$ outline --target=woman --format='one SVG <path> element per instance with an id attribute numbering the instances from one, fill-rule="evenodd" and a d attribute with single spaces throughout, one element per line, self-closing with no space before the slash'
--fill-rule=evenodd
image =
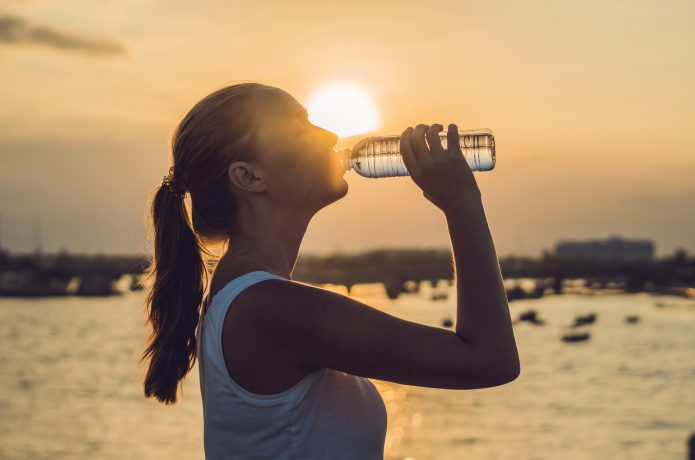
<path id="1" fill-rule="evenodd" d="M 386 426 L 385 406 L 369 377 L 402 384 L 448 389 L 486 388 L 510 382 L 519 375 L 519 361 L 504 287 L 475 179 L 461 153 L 456 125 L 449 125 L 449 149 L 444 150 L 438 140 L 442 125 L 421 125 L 403 131 L 400 142 L 403 159 L 415 183 L 422 188 L 424 196 L 445 213 L 452 239 L 458 292 L 458 313 L 455 332 L 402 320 L 353 299 L 291 278 L 303 235 L 312 217 L 321 209 L 346 195 L 348 188 L 334 147 L 339 137 L 309 122 L 303 106 L 282 89 L 256 83 L 240 83 L 217 90 L 197 103 L 182 120 L 173 139 L 173 166 L 151 203 L 155 253 L 147 275 L 156 278 L 146 302 L 153 334 L 142 359 L 151 358 L 144 384 L 145 394 L 167 404 L 177 402 L 177 388 L 198 357 L 204 416 L 204 446 L 207 459 L 267 458 L 272 459 L 382 459 Z M 208 261 L 214 260 L 208 245 L 222 242 L 225 249 L 214 270 L 204 303 Z M 184 198 L 190 192 L 192 221 L 190 226 Z"/>

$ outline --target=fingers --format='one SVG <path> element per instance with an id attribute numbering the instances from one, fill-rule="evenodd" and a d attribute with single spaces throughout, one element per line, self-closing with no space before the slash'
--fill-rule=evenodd
<path id="1" fill-rule="evenodd" d="M 458 157 L 463 155 L 460 143 L 460 138 L 456 124 L 449 124 L 447 134 L 447 153 L 450 155 L 454 155 Z"/>
<path id="2" fill-rule="evenodd" d="M 411 142 L 411 136 L 413 131 L 413 127 L 409 127 L 401 134 L 400 143 L 400 152 L 404 163 L 408 171 L 412 177 L 412 172 L 418 167 L 417 159 L 413 150 Z"/>
<path id="3" fill-rule="evenodd" d="M 447 134 L 447 154 L 455 157 L 458 159 L 464 159 L 463 163 L 465 163 L 465 172 L 464 174 L 474 181 L 471 169 L 462 151 L 460 134 L 459 134 L 457 126 L 454 124 L 449 124 Z"/>
<path id="4" fill-rule="evenodd" d="M 442 155 L 447 155 L 442 145 L 442 141 L 438 133 L 443 130 L 443 126 L 439 124 L 433 124 L 428 128 L 426 135 L 430 150 L 430 154 L 435 156 Z"/>
<path id="5" fill-rule="evenodd" d="M 428 125 L 418 124 L 415 128 L 411 135 L 411 142 L 416 159 L 419 166 L 424 167 L 430 166 L 432 162 L 432 159 L 425 140 L 425 132 L 429 127 Z"/>
<path id="6" fill-rule="evenodd" d="M 441 156 L 454 155 L 463 156 L 460 144 L 460 140 L 458 130 L 456 124 L 449 124 L 447 134 L 447 149 L 445 150 L 442 145 L 442 141 L 439 134 L 443 129 L 442 124 L 435 124 L 431 125 L 419 124 L 415 128 L 409 127 L 401 134 L 400 145 L 400 150 L 402 158 L 410 174 L 415 168 L 431 166 L 433 162 L 433 157 Z"/>

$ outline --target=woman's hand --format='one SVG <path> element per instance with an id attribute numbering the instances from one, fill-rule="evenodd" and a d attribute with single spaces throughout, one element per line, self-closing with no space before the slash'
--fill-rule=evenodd
<path id="1" fill-rule="evenodd" d="M 480 192 L 473 174 L 462 152 L 458 130 L 455 124 L 450 124 L 447 134 L 447 149 L 443 149 L 438 133 L 443 130 L 443 126 L 438 124 L 430 125 L 419 124 L 415 128 L 409 127 L 402 133 L 400 141 L 400 152 L 411 178 L 423 191 L 423 195 L 446 214 L 453 212 L 460 208 L 480 203 Z"/>

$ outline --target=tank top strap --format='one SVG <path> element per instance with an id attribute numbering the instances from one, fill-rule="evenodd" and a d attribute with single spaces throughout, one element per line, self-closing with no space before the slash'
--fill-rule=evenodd
<path id="1" fill-rule="evenodd" d="M 286 278 L 264 271 L 253 271 L 233 279 L 220 289 L 211 299 L 208 311 L 213 314 L 213 321 L 215 325 L 215 337 L 219 338 L 221 352 L 221 336 L 224 319 L 229 308 L 234 299 L 245 289 L 259 282 L 271 279 L 277 279 L 286 280 Z"/>

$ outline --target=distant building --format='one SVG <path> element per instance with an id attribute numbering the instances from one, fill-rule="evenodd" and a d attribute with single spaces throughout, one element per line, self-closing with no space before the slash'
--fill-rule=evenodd
<path id="1" fill-rule="evenodd" d="M 561 241 L 556 244 L 555 255 L 556 259 L 573 260 L 614 261 L 624 262 L 643 261 L 650 261 L 654 259 L 654 242 L 650 240 L 628 240 L 615 236 L 602 240 L 576 241 Z"/>

